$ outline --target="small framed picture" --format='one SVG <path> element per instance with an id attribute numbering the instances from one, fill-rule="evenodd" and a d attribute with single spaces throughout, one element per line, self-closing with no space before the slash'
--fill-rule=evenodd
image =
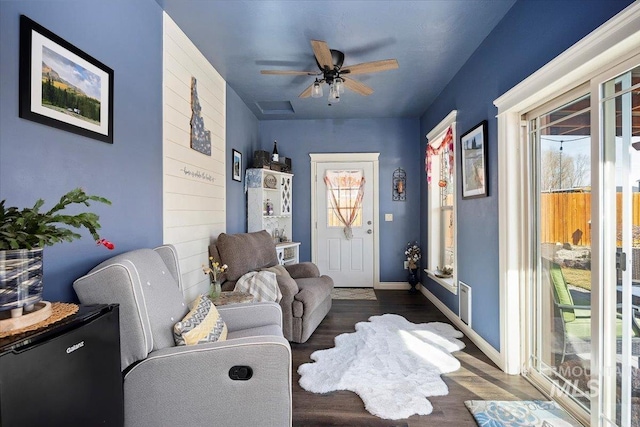
<path id="1" fill-rule="evenodd" d="M 114 74 L 113 70 L 22 14 L 20 21 L 20 48 L 19 117 L 109 143 L 113 143 L 113 84 Z"/>
<path id="2" fill-rule="evenodd" d="M 242 182 L 242 153 L 232 148 L 232 179 L 235 181 Z"/>
<path id="3" fill-rule="evenodd" d="M 462 135 L 460 139 L 461 145 L 461 158 L 462 174 L 461 178 L 462 188 L 462 199 L 484 197 L 488 196 L 487 185 L 487 144 L 488 140 L 487 121 L 484 120 Z"/>

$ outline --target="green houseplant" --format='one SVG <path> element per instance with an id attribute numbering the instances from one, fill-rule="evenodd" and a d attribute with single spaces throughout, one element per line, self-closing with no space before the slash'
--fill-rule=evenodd
<path id="1" fill-rule="evenodd" d="M 5 200 L 0 201 L 0 311 L 18 309 L 20 316 L 23 306 L 30 310 L 34 304 L 42 299 L 42 255 L 44 247 L 65 241 L 69 242 L 81 238 L 79 234 L 67 227 L 86 228 L 98 243 L 110 249 L 115 248 L 112 243 L 100 238 L 97 232 L 100 228 L 99 216 L 90 212 L 85 212 L 74 215 L 66 215 L 61 212 L 71 204 L 83 204 L 88 207 L 91 201 L 110 204 L 110 200 L 97 196 L 87 195 L 82 189 L 78 188 L 63 195 L 55 206 L 45 212 L 40 211 L 45 201 L 39 198 L 33 207 L 20 209 L 16 207 L 5 207 Z"/>

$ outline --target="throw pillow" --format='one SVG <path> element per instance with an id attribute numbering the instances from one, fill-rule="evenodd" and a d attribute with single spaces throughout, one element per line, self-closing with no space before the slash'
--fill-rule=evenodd
<path id="1" fill-rule="evenodd" d="M 210 342 L 222 341 L 226 340 L 227 334 L 227 327 L 216 308 L 209 298 L 203 295 L 199 295 L 196 299 L 190 312 L 185 316 L 183 320 L 174 325 L 174 338 L 176 345 L 192 345 Z"/>
<path id="2" fill-rule="evenodd" d="M 278 265 L 271 267 L 266 268 L 262 268 L 261 271 L 269 271 L 275 273 L 276 275 L 280 275 L 291 278 L 291 276 L 284 266 L 278 264 Z"/>

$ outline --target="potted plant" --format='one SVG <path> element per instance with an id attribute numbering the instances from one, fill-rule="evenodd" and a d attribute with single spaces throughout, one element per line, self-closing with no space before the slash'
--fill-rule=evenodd
<path id="1" fill-rule="evenodd" d="M 79 234 L 66 227 L 87 228 L 97 242 L 111 250 L 115 245 L 101 238 L 96 231 L 100 229 L 99 216 L 90 212 L 85 212 L 74 215 L 67 215 L 60 213 L 70 204 L 83 204 L 90 207 L 90 201 L 111 204 L 109 200 L 101 197 L 87 195 L 82 189 L 77 188 L 62 196 L 57 204 L 47 212 L 40 212 L 40 208 L 44 205 L 44 200 L 40 199 L 30 208 L 5 207 L 5 200 L 0 201 L 0 311 L 12 310 L 12 317 L 21 316 L 23 308 L 30 312 L 35 304 L 42 299 L 42 258 L 43 248 L 64 241 L 71 241 L 81 238 Z"/>

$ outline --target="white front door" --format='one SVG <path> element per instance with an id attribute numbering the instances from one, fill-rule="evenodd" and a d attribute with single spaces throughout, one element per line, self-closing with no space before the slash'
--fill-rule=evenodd
<path id="1" fill-rule="evenodd" d="M 359 161 L 337 162 L 315 162 L 315 174 L 313 178 L 315 189 L 315 212 L 314 252 L 314 260 L 322 274 L 326 274 L 333 278 L 336 287 L 373 287 L 377 277 L 375 273 L 376 233 L 374 207 L 377 198 L 374 198 L 374 186 L 376 182 L 374 171 L 377 162 L 369 161 Z M 360 177 L 364 177 L 364 186 L 360 204 L 353 213 L 354 219 L 349 233 L 332 205 L 336 203 L 340 206 L 343 218 L 352 211 L 360 189 Z M 328 174 L 334 177 L 332 188 L 324 181 Z"/>

